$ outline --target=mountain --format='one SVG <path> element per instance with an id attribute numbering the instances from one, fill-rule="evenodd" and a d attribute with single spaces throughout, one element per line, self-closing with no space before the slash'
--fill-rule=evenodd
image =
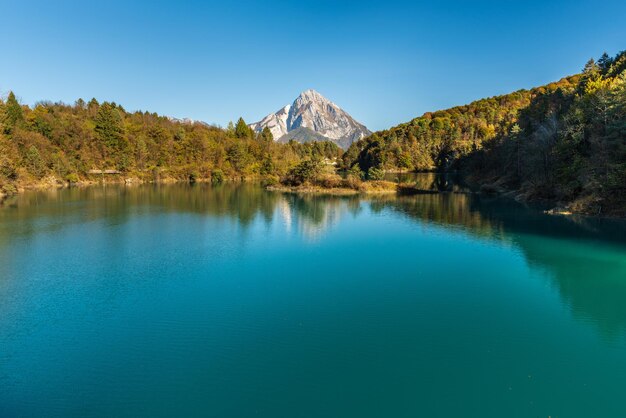
<path id="1" fill-rule="evenodd" d="M 293 139 L 299 142 L 307 142 L 313 140 L 328 140 L 346 149 L 354 142 L 371 134 L 365 126 L 355 120 L 346 112 L 316 91 L 308 90 L 299 95 L 292 104 L 285 106 L 276 112 L 267 116 L 260 121 L 249 125 L 254 131 L 261 132 L 265 127 L 269 128 L 273 135 L 275 140 L 282 142 L 286 142 Z"/>

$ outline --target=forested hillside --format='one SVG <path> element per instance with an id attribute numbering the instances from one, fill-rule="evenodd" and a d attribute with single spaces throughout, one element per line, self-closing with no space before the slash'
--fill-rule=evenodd
<path id="1" fill-rule="evenodd" d="M 274 141 L 268 129 L 256 135 L 242 119 L 225 129 L 198 123 L 180 123 L 154 113 L 125 111 L 123 107 L 114 103 L 78 100 L 74 105 L 42 102 L 31 108 L 19 103 L 12 91 L 6 99 L 0 101 L 0 192 L 12 193 L 20 186 L 36 185 L 41 183 L 58 184 L 94 179 L 93 172 L 108 170 L 119 174 L 117 179 L 134 178 L 145 181 L 160 178 L 191 180 L 204 178 L 218 180 L 230 177 L 249 177 L 284 174 L 289 168 L 306 158 L 338 158 L 342 151 L 331 142 L 278 144 Z M 110 180 L 115 180 L 115 175 L 109 175 Z"/>
<path id="2" fill-rule="evenodd" d="M 362 173 L 372 179 L 380 179 L 384 170 L 460 170 L 486 191 L 515 191 L 520 200 L 546 199 L 573 211 L 597 214 L 626 215 L 626 51 L 612 58 L 605 53 L 598 61 L 590 60 L 581 73 L 544 86 L 480 100 L 467 105 L 425 114 L 405 124 L 373 134 L 351 145 L 342 157 L 342 167 L 352 173 Z M 262 177 L 291 179 L 294 171 L 311 160 L 341 157 L 341 149 L 329 142 L 291 143 L 283 144 L 274 141 L 268 128 L 257 134 L 241 119 L 225 129 L 200 123 L 183 123 L 149 112 L 129 112 L 115 103 L 77 100 L 73 105 L 43 102 L 31 107 L 21 104 L 11 91 L 0 103 L 0 194 L 9 194 L 24 186 L 41 185 L 58 185 L 109 178 L 118 182 L 130 178 L 142 181 L 165 180 L 188 180 Z M 114 174 L 96 174 L 105 171 Z"/>
<path id="3" fill-rule="evenodd" d="M 357 166 L 366 173 L 371 169 L 438 170 L 461 170 L 486 189 L 497 191 L 516 190 L 521 199 L 545 199 L 557 202 L 574 211 L 598 214 L 626 215 L 626 51 L 612 58 L 605 54 L 597 61 L 590 60 L 581 73 L 541 87 L 477 101 L 468 105 L 426 114 L 407 123 L 372 135 L 352 145 L 342 158 L 346 169 Z"/>

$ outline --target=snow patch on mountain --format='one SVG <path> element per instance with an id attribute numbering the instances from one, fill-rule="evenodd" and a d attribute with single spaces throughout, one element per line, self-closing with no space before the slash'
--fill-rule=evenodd
<path id="1" fill-rule="evenodd" d="M 276 112 L 267 116 L 260 121 L 249 125 L 254 130 L 259 133 L 266 127 L 271 131 L 275 140 L 280 141 L 286 137 L 300 141 L 310 140 L 310 134 L 299 138 L 299 132 L 304 133 L 310 130 L 335 143 L 345 149 L 352 143 L 372 133 L 366 127 L 352 118 L 348 113 L 316 91 L 311 89 L 300 94 L 291 105 L 287 105 Z M 308 128 L 303 130 L 298 128 Z"/>

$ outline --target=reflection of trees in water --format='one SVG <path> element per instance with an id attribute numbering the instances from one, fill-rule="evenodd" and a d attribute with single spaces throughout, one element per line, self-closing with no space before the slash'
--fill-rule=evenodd
<path id="1" fill-rule="evenodd" d="M 545 270 L 576 317 L 593 320 L 606 336 L 626 333 L 626 268 L 625 223 L 615 221 L 553 217 L 509 201 L 483 198 L 466 194 L 443 194 L 394 197 L 388 195 L 369 198 L 286 194 L 266 191 L 256 185 L 243 183 L 212 187 L 208 185 L 115 186 L 83 188 L 25 193 L 6 202 L 0 209 L 0 249 L 18 234 L 27 235 L 58 229 L 74 224 L 99 220 L 112 224 L 123 223 L 131 217 L 147 213 L 190 213 L 234 219 L 245 228 L 257 219 L 269 224 L 279 219 L 288 230 L 294 229 L 308 238 L 316 239 L 339 221 L 342 216 L 358 214 L 365 203 L 374 211 L 392 210 L 420 222 L 430 222 L 445 228 L 459 229 L 481 238 L 510 242 L 522 251 L 530 265 Z"/>
<path id="2" fill-rule="evenodd" d="M 462 228 L 469 233 L 487 239 L 506 240 L 520 249 L 531 266 L 545 271 L 564 301 L 570 308 L 574 316 L 580 319 L 594 322 L 605 336 L 612 338 L 626 335 L 626 223 L 619 221 L 595 219 L 557 217 L 546 215 L 539 211 L 529 209 L 515 202 L 498 199 L 482 199 L 478 196 L 458 194 L 406 196 L 381 204 L 416 220 L 432 222 L 444 227 Z"/>
<path id="3" fill-rule="evenodd" d="M 290 229 L 295 222 L 299 230 L 310 237 L 318 236 L 325 230 L 339 221 L 342 212 L 357 212 L 361 209 L 359 197 L 318 196 L 286 194 L 267 191 L 255 184 L 243 183 L 213 186 L 205 184 L 187 185 L 144 185 L 127 187 L 118 185 L 57 190 L 35 191 L 21 194 L 8 201 L 0 209 L 0 244 L 14 234 L 29 235 L 44 231 L 52 231 L 74 224 L 102 220 L 110 224 L 121 224 L 131 217 L 144 213 L 189 213 L 235 219 L 244 229 L 258 217 L 269 225 L 277 214 Z"/>
<path id="4" fill-rule="evenodd" d="M 0 211 L 0 221 L 7 225 L 4 221 L 19 222 L 49 217 L 57 227 L 69 223 L 76 223 L 104 219 L 111 223 L 121 222 L 131 216 L 147 211 L 156 211 L 164 213 L 192 213 L 231 217 L 236 219 L 245 226 L 251 223 L 260 214 L 267 222 L 271 222 L 278 197 L 265 191 L 256 185 L 244 184 L 213 187 L 206 185 L 147 185 L 126 187 L 117 185 L 112 186 L 79 188 L 24 193 L 9 201 Z M 40 224 L 33 222 L 34 227 Z"/>
<path id="5" fill-rule="evenodd" d="M 464 192 L 470 190 L 464 184 L 460 176 L 455 173 L 388 173 L 384 176 L 386 180 L 402 183 L 413 184 L 418 190 L 426 190 L 446 192 Z"/>
<path id="6" fill-rule="evenodd" d="M 523 252 L 528 262 L 535 267 L 545 270 L 564 301 L 569 306 L 572 313 L 577 319 L 594 322 L 607 339 L 614 340 L 620 336 L 626 336 L 626 252 L 624 248 L 602 245 L 597 246 L 581 245 L 575 242 L 554 241 L 552 246 L 534 236 L 519 236 L 515 240 L 516 244 Z"/>
<path id="7" fill-rule="evenodd" d="M 389 200 L 376 200 L 372 201 L 372 207 L 377 209 L 388 208 L 402 213 L 407 217 L 422 221 L 432 222 L 444 227 L 462 227 L 467 228 L 469 232 L 476 235 L 487 236 L 501 235 L 501 223 L 495 220 L 484 217 L 481 213 L 480 208 L 474 204 L 475 196 L 464 194 L 446 194 L 402 196 Z"/>

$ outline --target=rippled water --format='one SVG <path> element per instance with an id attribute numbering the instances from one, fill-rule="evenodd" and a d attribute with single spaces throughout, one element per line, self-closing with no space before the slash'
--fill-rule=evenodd
<path id="1" fill-rule="evenodd" d="M 0 207 L 0 417 L 80 416 L 347 417 L 626 417 L 626 228 L 623 222 L 554 217 L 509 202 L 459 194 L 371 198 L 298 196 L 267 192 L 252 184 L 216 187 L 176 185 L 77 189 L 24 194 Z"/>

